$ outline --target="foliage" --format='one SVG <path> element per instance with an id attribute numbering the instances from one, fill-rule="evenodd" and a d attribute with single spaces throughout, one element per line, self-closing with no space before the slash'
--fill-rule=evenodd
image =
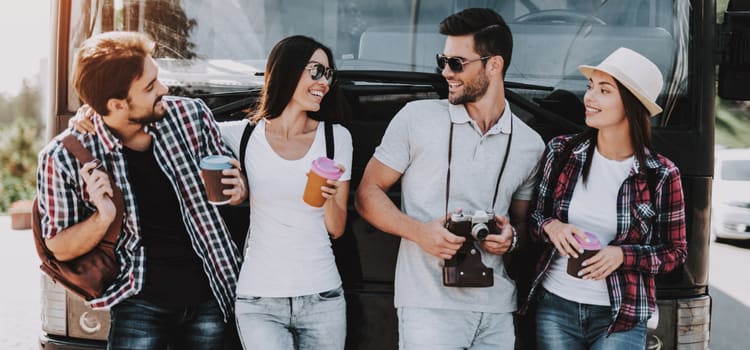
<path id="1" fill-rule="evenodd" d="M 739 148 L 750 147 L 750 138 L 747 136 L 750 135 L 750 105 L 746 102 L 740 102 L 728 100 L 724 100 L 716 98 L 716 115 L 715 144 L 718 145 L 731 148 Z"/>
<path id="2" fill-rule="evenodd" d="M 35 185 L 36 181 L 37 153 L 41 147 L 42 132 L 40 124 L 36 119 L 26 118 L 18 118 L 10 125 L 0 129 L 0 194 L 0 212 L 5 212 L 13 201 L 32 198 L 36 190 Z"/>

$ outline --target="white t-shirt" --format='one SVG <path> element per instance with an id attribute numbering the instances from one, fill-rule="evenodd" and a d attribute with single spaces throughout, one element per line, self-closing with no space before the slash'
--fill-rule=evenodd
<path id="1" fill-rule="evenodd" d="M 597 148 L 595 148 L 590 170 L 585 187 L 582 182 L 583 176 L 579 176 L 575 186 L 568 213 L 568 220 L 570 224 L 582 230 L 595 234 L 604 247 L 615 239 L 617 231 L 617 200 L 620 189 L 624 181 L 629 175 L 634 163 L 634 156 L 621 161 L 607 159 L 600 154 Z M 556 257 L 553 262 L 543 283 L 545 289 L 565 299 L 585 304 L 609 306 L 610 303 L 606 280 L 585 280 L 567 275 L 567 258 Z"/>
<path id="2" fill-rule="evenodd" d="M 249 140 L 246 152 L 246 167 L 250 192 L 250 231 L 248 244 L 237 287 L 237 296 L 286 297 L 308 295 L 334 289 L 342 284 L 337 270 L 329 236 L 325 227 L 323 209 L 310 206 L 302 201 L 302 197 L 307 179 L 306 175 L 313 160 L 326 154 L 324 123 L 319 123 L 315 138 L 309 150 L 301 159 L 287 160 L 281 157 L 272 149 L 265 136 L 266 120 L 261 120 L 255 128 Z M 352 143 L 349 131 L 339 125 L 334 125 L 334 160 L 344 166 L 346 170 L 339 181 L 348 181 L 351 177 Z M 220 123 L 222 138 L 235 154 L 239 155 L 239 145 L 247 120 Z"/>

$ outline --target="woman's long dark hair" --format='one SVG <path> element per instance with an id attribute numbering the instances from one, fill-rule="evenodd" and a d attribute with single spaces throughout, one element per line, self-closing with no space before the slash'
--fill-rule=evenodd
<path id="1" fill-rule="evenodd" d="M 331 68 L 335 69 L 332 51 L 327 47 L 319 42 L 307 36 L 295 35 L 281 40 L 274 46 L 269 55 L 264 76 L 264 87 L 260 103 L 257 110 L 251 114 L 251 120 L 258 122 L 261 118 L 273 119 L 279 116 L 291 100 L 301 76 L 314 52 L 320 48 L 326 55 Z M 335 121 L 343 121 L 347 115 L 340 91 L 334 81 L 329 91 L 322 100 L 320 110 L 316 112 L 310 112 L 309 116 L 316 120 Z"/>
<path id="2" fill-rule="evenodd" d="M 646 107 L 623 85 L 616 79 L 614 79 L 620 94 L 623 105 L 624 112 L 629 124 L 629 130 L 631 143 L 633 147 L 635 156 L 638 161 L 641 172 L 645 174 L 646 164 L 645 166 L 646 157 L 645 148 L 652 149 L 651 140 L 650 114 Z M 587 140 L 591 140 L 586 152 L 587 156 L 583 169 L 583 182 L 585 184 L 590 170 L 592 155 L 597 142 L 597 136 L 598 130 L 587 126 L 584 131 L 574 136 L 566 146 L 558 161 L 558 168 L 556 172 L 557 176 L 561 174 L 562 168 L 569 158 L 573 150 L 579 145 Z"/>

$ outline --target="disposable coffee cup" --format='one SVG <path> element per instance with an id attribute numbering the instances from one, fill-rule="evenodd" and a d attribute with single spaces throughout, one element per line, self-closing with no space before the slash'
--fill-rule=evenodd
<path id="1" fill-rule="evenodd" d="M 230 196 L 223 194 L 223 189 L 229 189 L 233 186 L 229 184 L 222 184 L 220 180 L 224 177 L 222 171 L 233 167 L 230 162 L 231 158 L 227 156 L 219 155 L 212 155 L 203 158 L 200 162 L 200 166 L 203 179 L 206 189 L 206 193 L 208 198 L 208 202 L 215 205 L 223 205 L 230 202 Z"/>
<path id="2" fill-rule="evenodd" d="M 582 268 L 582 262 L 592 257 L 602 248 L 599 240 L 597 236 L 589 232 L 585 232 L 586 238 L 582 238 L 575 234 L 574 237 L 584 251 L 578 255 L 578 258 L 574 258 L 569 255 L 567 266 L 567 273 L 571 276 L 579 278 L 578 273 Z"/>
<path id="3" fill-rule="evenodd" d="M 326 185 L 326 180 L 338 180 L 344 172 L 336 165 L 334 161 L 326 157 L 319 157 L 312 162 L 310 170 L 307 175 L 308 178 L 303 195 L 303 201 L 309 205 L 315 207 L 319 207 L 323 206 L 325 199 L 322 194 L 321 187 Z"/>

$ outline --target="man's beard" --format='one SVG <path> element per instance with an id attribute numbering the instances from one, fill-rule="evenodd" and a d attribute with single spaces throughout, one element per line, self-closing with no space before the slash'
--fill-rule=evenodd
<path id="1" fill-rule="evenodd" d="M 156 106 L 161 103 L 163 97 L 159 97 L 154 103 L 152 108 L 151 113 L 144 116 L 138 117 L 129 117 L 129 122 L 144 125 L 150 124 L 159 121 L 163 119 L 166 114 L 166 109 L 160 114 L 156 112 Z M 132 109 L 132 104 L 131 107 Z"/>
<path id="2" fill-rule="evenodd" d="M 488 79 L 485 75 L 480 73 L 476 76 L 478 77 L 469 83 L 470 84 L 465 83 L 463 87 L 464 87 L 464 93 L 460 95 L 451 97 L 449 94 L 449 103 L 455 105 L 459 105 L 468 103 L 475 102 L 480 98 L 485 95 L 488 89 L 489 83 Z"/>

